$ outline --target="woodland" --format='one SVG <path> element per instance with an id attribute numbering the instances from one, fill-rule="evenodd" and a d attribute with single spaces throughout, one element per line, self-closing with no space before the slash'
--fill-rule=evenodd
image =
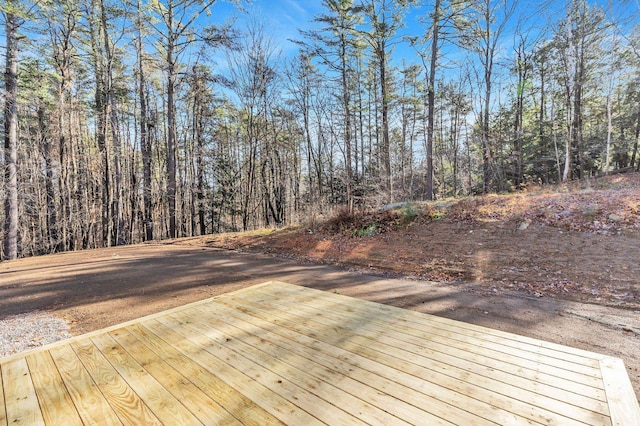
<path id="1" fill-rule="evenodd" d="M 231 17 L 216 17 L 221 2 L 213 0 L 5 0 L 1 2 L 6 66 L 2 88 L 4 144 L 1 196 L 4 203 L 2 259 L 291 224 L 342 208 L 350 211 L 408 200 L 427 200 L 521 190 L 532 184 L 552 184 L 640 168 L 640 32 L 635 20 L 640 9 L 635 2 L 571 0 L 539 3 L 509 0 L 322 0 L 322 11 L 297 35 L 295 54 L 283 54 L 279 41 L 255 15 L 238 25 Z M 236 14 L 252 14 L 249 2 L 236 1 Z M 418 14 L 420 25 L 405 26 L 408 13 Z M 540 12 L 552 4 L 562 12 L 549 17 Z M 399 51 L 412 51 L 412 61 L 400 56 Z"/>

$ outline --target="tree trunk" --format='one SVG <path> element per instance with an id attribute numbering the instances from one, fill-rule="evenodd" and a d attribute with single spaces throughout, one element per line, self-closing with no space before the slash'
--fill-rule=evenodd
<path id="1" fill-rule="evenodd" d="M 574 127 L 571 114 L 572 99 L 575 94 L 576 88 L 575 73 L 576 59 L 574 55 L 574 41 L 572 23 L 572 18 L 573 0 L 571 4 L 567 19 L 567 36 L 568 40 L 567 55 L 567 66 L 568 78 L 566 90 L 567 102 L 567 126 L 568 130 L 565 154 L 565 162 L 562 177 L 562 181 L 565 182 L 569 179 L 570 172 L 572 168 L 572 154 L 571 146 L 573 142 L 573 133 Z"/>
<path id="2" fill-rule="evenodd" d="M 636 123 L 635 136 L 635 140 L 634 147 L 631 160 L 631 167 L 636 166 L 637 155 L 640 141 L 640 103 L 639 101 L 637 112 Z M 637 163 L 637 170 L 640 171 L 640 160 Z"/>
<path id="3" fill-rule="evenodd" d="M 573 111 L 574 117 L 572 123 L 573 131 L 572 129 L 571 150 L 572 160 L 574 168 L 572 175 L 573 178 L 580 179 L 583 177 L 583 155 L 582 151 L 583 147 L 582 123 L 583 119 L 582 114 L 582 87 L 581 83 L 576 84 L 574 99 Z"/>
<path id="4" fill-rule="evenodd" d="M 196 68 L 194 66 L 195 91 L 194 95 L 193 116 L 193 127 L 194 137 L 196 144 L 195 150 L 196 160 L 196 189 L 197 211 L 200 235 L 205 235 L 206 231 L 204 193 L 205 182 L 204 135 L 205 100 L 202 93 L 205 88 Z M 192 226 L 192 233 L 195 233 L 195 226 Z"/>
<path id="5" fill-rule="evenodd" d="M 147 94 L 145 88 L 145 73 L 143 61 L 142 34 L 142 28 L 140 8 L 140 1 L 138 1 L 138 14 L 137 18 L 138 32 L 137 48 L 138 52 L 138 79 L 140 110 L 140 145 L 143 169 L 143 193 L 144 215 L 143 221 L 144 225 L 144 237 L 145 241 L 153 241 L 153 236 L 152 187 L 151 175 L 152 165 L 152 149 L 150 136 L 151 136 L 149 119 L 147 109 Z"/>
<path id="6" fill-rule="evenodd" d="M 486 96 L 483 109 L 482 126 L 482 136 L 483 158 L 483 192 L 488 193 L 490 189 L 490 178 L 491 156 L 491 152 L 489 138 L 489 113 L 491 89 L 491 84 L 488 80 L 485 95 Z"/>
<path id="7" fill-rule="evenodd" d="M 381 149 L 381 155 L 383 174 L 383 186 L 386 193 L 386 202 L 389 203 L 393 202 L 390 150 L 389 124 L 388 113 L 389 106 L 387 74 L 386 47 L 382 41 L 378 49 L 378 53 L 380 76 L 381 98 L 381 105 L 383 142 Z"/>
<path id="8" fill-rule="evenodd" d="M 18 65 L 18 30 L 20 26 L 20 20 L 13 12 L 7 11 L 5 15 L 6 47 L 5 95 L 5 115 L 4 119 L 5 133 L 5 183 L 6 187 L 5 212 L 5 227 L 4 258 L 9 260 L 16 259 L 18 255 L 18 196 L 17 173 L 17 130 L 18 126 L 17 115 L 17 109 L 18 79 L 17 75 Z"/>
<path id="9" fill-rule="evenodd" d="M 433 199 L 433 145 L 435 102 L 435 79 L 438 53 L 439 34 L 441 14 L 441 0 L 436 0 L 434 6 L 432 26 L 431 55 L 427 93 L 428 100 L 427 105 L 428 122 L 426 154 L 427 167 L 426 186 L 426 197 L 429 201 Z"/>
<path id="10" fill-rule="evenodd" d="M 169 238 L 177 238 L 176 217 L 176 147 L 175 100 L 175 73 L 176 63 L 174 55 L 175 43 L 173 31 L 173 11 L 172 7 L 173 3 L 169 1 L 169 9 L 167 13 L 169 29 L 166 55 L 167 71 L 167 157 L 167 193 L 169 212 Z"/>
<path id="11" fill-rule="evenodd" d="M 113 56 L 108 32 L 107 19 L 104 3 L 104 0 L 100 0 L 100 15 L 104 48 L 106 57 L 105 82 L 107 109 L 110 123 L 111 133 L 114 150 L 115 186 L 115 194 L 112 203 L 112 208 L 114 224 L 111 239 L 113 245 L 123 245 L 125 242 L 124 230 L 122 184 L 122 173 L 121 168 L 122 156 L 117 113 L 115 105 L 115 99 L 113 87 Z"/>
<path id="12" fill-rule="evenodd" d="M 51 141 L 49 140 L 47 122 L 49 121 L 45 115 L 45 109 L 40 98 L 37 111 L 38 125 L 41 138 L 42 152 L 45 170 L 45 187 L 47 211 L 46 219 L 48 239 L 46 246 L 47 251 L 54 252 L 58 242 L 57 223 L 57 219 L 54 188 L 54 171 Z"/>
<path id="13" fill-rule="evenodd" d="M 613 130 L 612 119 L 612 100 L 611 91 L 607 95 L 607 132 L 605 160 L 605 168 L 604 173 L 607 174 L 609 173 L 610 163 L 610 159 L 611 139 Z"/>
<path id="14" fill-rule="evenodd" d="M 485 86 L 484 101 L 482 113 L 482 137 L 483 159 L 483 193 L 488 193 L 490 189 L 491 156 L 491 149 L 489 137 L 490 125 L 489 121 L 490 117 L 490 111 L 492 88 L 492 76 L 493 54 L 491 46 L 491 22 L 489 18 L 490 11 L 487 5 L 486 13 L 485 26 L 484 35 L 486 44 L 484 52 L 484 80 Z"/>
<path id="15" fill-rule="evenodd" d="M 525 82 L 527 81 L 528 65 L 528 60 L 525 49 L 525 43 L 523 39 L 517 47 L 516 64 L 517 76 L 516 99 L 516 107 L 514 125 L 514 149 L 515 159 L 514 157 L 513 184 L 517 190 L 524 183 L 523 162 L 523 138 L 524 130 L 523 125 Z"/>
<path id="16" fill-rule="evenodd" d="M 540 107 L 538 117 L 538 144 L 540 152 L 540 159 L 542 159 L 542 152 L 545 150 L 544 135 L 545 107 L 546 109 L 545 72 L 545 61 L 543 60 L 540 65 Z M 545 181 L 548 179 L 549 171 L 545 165 L 543 169 L 543 174 Z"/>
<path id="17" fill-rule="evenodd" d="M 346 199 L 349 212 L 353 212 L 352 177 L 352 165 L 351 152 L 352 148 L 350 98 L 348 81 L 347 54 L 347 42 L 344 33 L 341 33 L 341 73 L 344 115 L 345 123 L 345 162 L 346 184 Z"/>
<path id="18" fill-rule="evenodd" d="M 101 209 L 101 221 L 102 233 L 101 246 L 111 246 L 112 222 L 110 156 L 107 141 L 107 123 L 108 117 L 106 93 L 105 66 L 100 40 L 100 29 L 102 25 L 96 28 L 95 8 L 96 4 L 92 2 L 91 14 L 88 18 L 95 78 L 95 92 L 94 97 L 96 116 L 96 137 L 98 148 L 102 162 Z M 64 147 L 63 122 L 60 118 L 60 125 L 61 139 L 60 144 L 61 156 L 60 161 L 61 171 L 64 167 L 62 153 Z M 65 83 L 63 79 L 59 96 L 59 106 L 61 116 L 64 104 L 64 87 Z M 61 68 L 61 74 L 65 76 L 65 69 Z M 61 186 L 60 191 L 63 195 L 63 187 Z"/>

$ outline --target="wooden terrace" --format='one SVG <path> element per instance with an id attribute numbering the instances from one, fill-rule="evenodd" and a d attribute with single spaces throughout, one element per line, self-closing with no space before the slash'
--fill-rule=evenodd
<path id="1" fill-rule="evenodd" d="M 158 425 L 225 424 L 268 425 L 273 424 L 306 425 L 412 424 L 429 425 L 640 425 L 640 410 L 622 360 L 447 319 L 278 282 L 270 282 L 164 312 L 0 360 L 0 425 Z"/>

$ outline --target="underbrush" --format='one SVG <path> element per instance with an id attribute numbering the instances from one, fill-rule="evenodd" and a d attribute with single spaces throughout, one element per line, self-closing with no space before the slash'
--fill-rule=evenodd
<path id="1" fill-rule="evenodd" d="M 322 228 L 323 230 L 334 233 L 339 233 L 353 237 L 369 237 L 374 235 L 396 230 L 418 223 L 425 223 L 442 219 L 447 214 L 444 210 L 435 208 L 434 206 L 422 203 L 404 203 L 399 208 L 378 210 L 362 210 L 351 212 L 346 208 L 338 210 L 335 215 L 328 220 Z"/>
<path id="2" fill-rule="evenodd" d="M 375 210 L 360 210 L 352 212 L 345 208 L 338 211 L 320 227 L 325 231 L 356 237 L 367 237 L 418 224 L 424 224 L 438 220 L 450 222 L 472 223 L 479 221 L 497 221 L 511 223 L 516 227 L 523 223 L 543 225 L 574 231 L 602 233 L 620 233 L 624 231 L 638 232 L 640 228 L 640 174 L 634 173 L 568 183 L 562 185 L 537 187 L 527 191 L 505 194 L 491 194 L 437 202 L 411 202 L 400 204 L 395 208 Z"/>

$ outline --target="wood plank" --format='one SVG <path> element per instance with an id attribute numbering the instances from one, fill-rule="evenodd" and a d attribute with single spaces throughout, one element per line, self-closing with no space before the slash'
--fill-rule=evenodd
<path id="1" fill-rule="evenodd" d="M 209 371 L 213 373 L 231 386 L 245 395 L 255 403 L 286 424 L 299 425 L 323 425 L 318 419 L 305 411 L 300 409 L 289 401 L 247 375 L 230 363 L 233 360 L 221 360 L 192 342 L 176 331 L 155 320 L 145 321 L 142 325 L 161 338 L 169 343 L 185 355 Z M 272 386 L 278 384 L 274 382 Z M 234 409 L 231 405 L 230 410 Z"/>
<path id="2" fill-rule="evenodd" d="M 457 377 L 452 369 L 432 362 L 403 348 L 382 344 L 378 341 L 356 334 L 350 335 L 355 330 L 345 330 L 339 323 L 323 324 L 296 313 L 296 308 L 286 305 L 286 312 L 277 310 L 278 302 L 272 306 L 263 302 L 254 304 L 241 298 L 234 297 L 227 299 L 219 299 L 218 302 L 226 302 L 232 306 L 236 305 L 245 311 L 252 309 L 251 314 L 277 322 L 273 318 L 278 318 L 277 323 L 293 329 L 372 360 L 409 373 L 437 386 L 438 392 L 434 392 L 436 397 L 444 391 L 463 395 L 467 402 L 475 399 L 510 412 L 517 416 L 544 423 L 569 424 L 584 424 L 575 418 L 597 422 L 597 424 L 608 424 L 609 419 L 604 415 L 564 404 L 562 402 L 541 396 L 536 396 L 538 403 L 542 400 L 553 404 L 557 411 L 548 410 L 543 404 L 533 405 L 522 394 L 523 390 L 518 390 L 520 394 L 496 394 L 502 392 L 505 385 L 500 383 L 498 387 L 488 379 L 462 372 Z M 572 410 L 568 413 L 563 412 L 563 408 Z M 525 396 L 532 397 L 530 392 Z"/>
<path id="3" fill-rule="evenodd" d="M 409 346 L 406 339 L 400 343 L 386 332 L 387 327 L 374 326 L 375 322 L 368 313 L 364 319 L 359 315 L 351 314 L 345 310 L 334 314 L 332 310 L 333 306 L 323 303 L 318 307 L 311 301 L 303 305 L 294 303 L 289 305 L 289 299 L 282 296 L 268 305 L 275 309 L 283 309 L 293 313 L 300 311 L 302 318 L 311 318 L 330 327 L 333 333 L 337 332 L 345 335 L 352 333 L 356 334 L 353 341 L 367 347 L 382 343 L 391 347 L 402 349 L 402 355 L 397 355 L 408 361 L 417 363 L 446 375 L 453 376 L 441 363 L 425 362 L 424 358 L 415 360 L 411 357 L 405 356 L 408 352 L 422 357 L 425 350 L 424 341 L 417 339 L 412 339 Z M 458 377 L 462 381 L 493 391 L 529 404 L 583 421 L 607 421 L 608 414 L 607 405 L 593 401 L 597 412 L 589 405 L 585 408 L 577 407 L 546 395 L 535 394 L 527 389 L 517 388 L 508 383 L 498 383 L 490 378 L 479 378 L 475 375 Z M 261 298 L 257 300 L 260 306 L 265 306 L 265 299 Z M 346 330 L 341 326 L 348 324 Z M 538 366 L 538 368 L 549 368 L 546 366 Z M 395 354 L 385 350 L 389 355 Z M 433 346 L 430 340 L 428 346 Z"/>
<path id="4" fill-rule="evenodd" d="M 109 403 L 123 423 L 135 425 L 162 425 L 162 423 L 132 389 L 128 385 L 92 342 L 88 341 L 77 341 L 70 344 L 84 366 L 107 399 Z"/>
<path id="5" fill-rule="evenodd" d="M 364 303 L 358 304 L 378 311 L 382 313 L 390 314 L 397 318 L 401 318 L 403 321 L 421 323 L 425 321 L 433 321 L 445 325 L 464 329 L 467 332 L 472 331 L 496 338 L 500 338 L 512 341 L 517 345 L 528 344 L 536 348 L 540 348 L 549 349 L 555 352 L 575 355 L 583 359 L 588 359 L 592 360 L 588 365 L 593 365 L 606 356 L 601 354 L 572 347 L 499 330 L 438 316 L 410 310 L 366 300 L 364 299 L 357 299 Z M 278 281 L 273 281 L 271 287 L 274 288 L 287 288 L 291 290 L 306 292 L 314 292 L 319 290 L 313 289 L 299 285 L 294 285 Z M 335 293 L 322 292 L 325 297 L 328 296 L 346 302 L 354 298 L 348 296 Z"/>
<path id="6" fill-rule="evenodd" d="M 34 385 L 45 423 L 52 425 L 79 426 L 83 424 L 68 392 L 49 352 L 30 353 L 26 358 Z"/>
<path id="7" fill-rule="evenodd" d="M 33 383 L 31 379 L 28 366 L 25 358 L 10 361 L 2 364 L 3 380 L 3 384 L 5 396 L 7 417 L 8 423 L 12 425 L 23 425 L 36 426 L 45 424 L 41 413 Z"/>
<path id="8" fill-rule="evenodd" d="M 166 362 L 125 329 L 120 329 L 109 333 L 132 357 L 168 391 L 178 400 L 182 402 L 203 424 L 228 425 L 242 425 L 235 417 L 207 395 L 186 377 Z"/>
<path id="9" fill-rule="evenodd" d="M 640 409 L 622 360 L 450 320 L 278 282 L 269 282 L 162 312 L 144 318 L 60 342 L 0 360 L 0 426 L 15 424 L 227 424 L 234 425 L 331 424 L 485 424 L 640 425 Z"/>
<path id="10" fill-rule="evenodd" d="M 136 361 L 108 333 L 99 336 L 95 336 L 90 339 L 118 373 L 145 404 L 163 424 L 189 425 L 202 424 L 189 410 L 168 391 Z"/>
<path id="11" fill-rule="evenodd" d="M 7 419 L 5 403 L 4 392 L 4 388 L 2 384 L 2 367 L 0 364 L 0 426 L 7 426 Z"/>
<path id="12" fill-rule="evenodd" d="M 424 393 L 424 381 L 396 369 L 369 360 L 318 340 L 313 339 L 303 334 L 274 323 L 220 304 L 206 311 L 202 307 L 194 308 L 200 311 L 207 322 L 212 321 L 211 317 L 219 318 L 230 325 L 242 328 L 249 338 L 253 339 L 272 340 L 268 337 L 272 334 L 282 337 L 273 342 L 292 353 L 297 353 L 362 382 L 364 386 L 372 386 L 399 399 L 404 400 L 419 407 L 429 406 L 433 413 L 453 421 L 460 406 L 450 406 L 444 402 L 436 400 L 430 401 L 430 396 Z M 578 405 L 586 409 L 593 409 L 597 402 L 589 398 L 583 398 L 570 392 L 564 392 L 557 388 L 550 387 L 545 395 L 553 395 L 569 403 Z M 472 410 L 475 416 L 483 411 L 475 407 L 472 401 L 464 404 L 465 410 Z M 528 380 L 521 379 L 522 388 L 527 386 Z M 218 322 L 210 323 L 218 329 Z M 518 377 L 511 376 L 512 380 L 517 381 Z M 603 407 L 608 415 L 606 403 Z M 495 414 L 492 408 L 491 417 Z M 438 408 L 446 411 L 438 412 Z M 493 369 L 488 369 L 489 375 Z"/>
<path id="13" fill-rule="evenodd" d="M 380 422 L 387 424 L 414 424 L 417 419 L 423 420 L 429 414 L 403 402 L 380 396 L 372 389 L 347 377 L 338 375 L 333 371 L 323 368 L 313 361 L 287 352 L 268 342 L 265 336 L 258 337 L 254 345 L 245 342 L 245 333 L 237 327 L 227 328 L 227 324 L 208 319 L 204 323 L 201 318 L 206 315 L 194 309 L 170 316 L 186 324 L 185 326 L 200 333 L 219 345 L 251 360 L 262 367 L 303 387 L 333 405 L 339 400 L 339 409 L 369 424 Z M 339 410 L 334 408 L 334 413 L 329 413 L 328 421 L 335 422 L 335 417 L 340 415 Z M 380 406 L 386 407 L 388 411 L 403 409 L 400 416 L 383 410 Z M 395 404 L 397 407 L 390 408 L 388 404 Z"/>
<path id="14" fill-rule="evenodd" d="M 292 337 L 281 332 L 284 328 L 262 321 L 263 327 L 238 316 L 231 309 L 227 310 L 224 305 L 215 306 L 215 311 L 224 314 L 219 320 L 207 318 L 207 324 L 219 331 L 234 336 L 232 340 L 240 340 L 263 350 L 273 358 L 296 365 L 304 365 L 305 370 L 322 380 L 333 383 L 355 396 L 359 396 L 383 409 L 414 424 L 425 423 L 432 425 L 453 425 L 456 420 L 468 422 L 472 414 L 458 407 L 430 397 L 417 391 L 410 390 L 405 386 L 366 370 L 355 364 L 350 364 L 339 357 L 331 357 L 308 345 L 309 340 L 315 344 L 321 343 L 310 338 L 304 343 L 300 343 L 298 337 L 303 338 L 307 336 L 300 335 Z M 205 311 L 201 308 L 195 308 L 202 312 L 202 316 L 213 315 L 211 311 Z M 483 418 L 474 418 L 474 424 L 483 424 Z M 374 369 L 387 367 L 379 364 Z M 241 334 L 234 332 L 234 328 L 239 329 Z M 274 328 L 281 328 L 280 332 L 275 332 Z M 392 375 L 397 374 L 394 369 Z"/>
<path id="15" fill-rule="evenodd" d="M 547 349 L 542 346 L 540 341 L 536 344 L 518 341 L 512 338 L 507 338 L 464 328 L 459 326 L 460 322 L 453 323 L 437 321 L 434 325 L 435 317 L 427 314 L 417 314 L 407 310 L 403 310 L 383 313 L 385 306 L 379 304 L 353 303 L 353 299 L 341 299 L 327 293 L 308 289 L 300 291 L 300 287 L 287 286 L 282 289 L 278 288 L 277 294 L 281 298 L 285 297 L 288 303 L 322 311 L 327 306 L 331 308 L 330 312 L 340 307 L 350 313 L 357 314 L 386 328 L 390 327 L 394 334 L 406 334 L 422 338 L 425 332 L 429 337 L 434 334 L 455 342 L 459 340 L 467 344 L 471 344 L 500 352 L 504 352 L 537 362 L 547 364 L 594 377 L 599 378 L 599 361 L 563 351 Z M 252 297 L 262 296 L 272 300 L 274 292 L 268 292 L 263 288 L 251 293 Z"/>
<path id="16" fill-rule="evenodd" d="M 309 380 L 305 377 L 296 375 L 291 371 L 271 371 L 279 366 L 278 360 L 269 360 L 274 364 L 271 369 L 259 363 L 258 354 L 240 354 L 204 335 L 194 331 L 189 322 L 174 319 L 172 315 L 157 319 L 157 321 L 169 327 L 219 359 L 224 360 L 235 368 L 269 389 L 270 393 L 279 395 L 324 423 L 328 422 L 333 425 L 365 425 L 366 423 L 322 398 L 326 394 L 326 389 L 320 382 Z M 261 404 L 264 401 L 255 401 Z M 269 399 L 268 395 L 263 399 Z"/>
<path id="17" fill-rule="evenodd" d="M 615 358 L 605 358 L 601 362 L 603 373 L 603 380 L 605 389 L 608 399 L 612 422 L 614 426 L 640 425 L 640 408 L 628 375 L 622 360 Z"/>
<path id="18" fill-rule="evenodd" d="M 73 350 L 69 345 L 55 347 L 48 350 L 66 388 L 84 424 L 99 425 L 105 425 L 105 426 L 122 424 L 121 422 Z"/>
<path id="19" fill-rule="evenodd" d="M 300 311 L 300 315 L 306 318 L 313 318 L 330 326 L 336 325 L 328 322 L 331 318 L 339 324 L 345 323 L 345 318 L 351 318 L 350 325 L 351 330 L 355 330 L 360 334 L 367 330 L 367 336 L 374 339 L 401 340 L 412 345 L 418 351 L 425 349 L 423 342 L 429 342 L 430 347 L 439 344 L 446 348 L 444 352 L 450 354 L 451 348 L 461 350 L 466 354 L 473 354 L 503 361 L 538 372 L 543 371 L 559 378 L 589 386 L 593 388 L 601 388 L 601 378 L 599 369 L 585 366 L 574 366 L 564 361 L 559 365 L 557 360 L 543 358 L 538 355 L 501 347 L 492 343 L 477 340 L 466 336 L 460 333 L 456 335 L 440 331 L 435 327 L 432 334 L 423 333 L 416 335 L 404 333 L 391 323 L 381 323 L 376 312 L 365 312 L 359 316 L 357 304 L 346 306 L 320 301 L 314 302 L 291 299 L 283 295 L 279 297 L 268 297 L 259 293 L 262 297 L 257 294 L 252 294 L 243 299 L 262 305 L 272 302 L 271 306 L 279 307 L 284 304 Z"/>
<path id="20" fill-rule="evenodd" d="M 253 426 L 272 425 L 280 425 L 284 424 L 275 417 L 223 381 L 210 371 L 201 366 L 153 333 L 148 329 L 138 324 L 127 326 L 126 330 L 138 339 L 157 356 L 161 357 L 168 364 L 177 370 L 183 372 L 202 391 L 241 421 L 245 425 Z"/>

